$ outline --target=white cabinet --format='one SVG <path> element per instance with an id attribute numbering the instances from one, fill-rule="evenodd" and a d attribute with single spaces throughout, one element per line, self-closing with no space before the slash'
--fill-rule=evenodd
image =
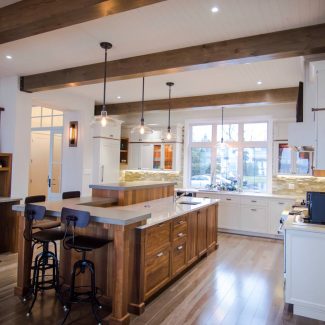
<path id="1" fill-rule="evenodd" d="M 288 209 L 290 209 L 294 203 L 294 200 L 282 199 L 270 199 L 268 209 L 268 231 L 270 234 L 277 235 L 278 233 L 280 216 L 283 210 Z"/>
<path id="2" fill-rule="evenodd" d="M 262 206 L 252 206 L 242 205 L 240 211 L 240 218 L 241 230 L 245 231 L 261 233 L 267 233 L 268 230 L 267 225 L 267 208 Z"/>
<path id="3" fill-rule="evenodd" d="M 117 182 L 119 179 L 119 155 L 120 145 L 119 141 L 111 139 L 99 138 L 93 138 L 93 182 L 96 184 L 111 182 Z"/>
<path id="4" fill-rule="evenodd" d="M 146 169 L 151 170 L 153 167 L 153 144 L 141 144 L 140 147 L 140 168 L 142 169 Z"/>
<path id="5" fill-rule="evenodd" d="M 325 322 L 325 283 L 324 279 L 325 269 L 325 261 L 324 257 L 325 245 L 325 233 L 321 230 L 308 231 L 308 227 L 302 227 L 300 230 L 288 229 L 285 230 L 285 302 L 293 305 L 293 314 L 320 320 Z"/>
<path id="6" fill-rule="evenodd" d="M 221 202 L 219 205 L 218 216 L 218 227 L 220 228 L 232 230 L 239 230 L 240 228 L 240 206 L 237 204 Z"/>

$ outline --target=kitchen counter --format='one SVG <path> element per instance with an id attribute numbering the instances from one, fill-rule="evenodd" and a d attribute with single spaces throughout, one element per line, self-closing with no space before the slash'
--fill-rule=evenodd
<path id="1" fill-rule="evenodd" d="M 114 206 L 107 208 L 108 205 L 114 204 L 117 200 L 113 198 L 95 197 L 82 197 L 80 198 L 76 198 L 57 201 L 48 201 L 41 203 L 36 203 L 39 205 L 45 206 L 47 216 L 60 217 L 62 208 L 64 207 L 89 212 L 91 215 L 91 221 L 104 224 L 123 225 L 127 225 L 139 222 L 140 221 L 144 221 L 150 217 L 150 213 L 144 210 L 124 209 L 121 207 Z M 24 212 L 24 205 L 13 205 L 13 211 Z"/>
<path id="2" fill-rule="evenodd" d="M 132 182 L 124 182 L 112 183 L 98 184 L 90 185 L 89 187 L 93 189 L 100 190 L 107 190 L 124 191 L 138 189 L 143 189 L 154 188 L 164 186 L 175 185 L 175 182 L 171 182 L 151 181 L 136 181 Z"/>
<path id="3" fill-rule="evenodd" d="M 9 203 L 19 201 L 21 200 L 21 198 L 9 197 L 0 197 L 0 204 L 3 203 Z"/>
<path id="4" fill-rule="evenodd" d="M 200 209 L 217 203 L 221 200 L 215 199 L 195 198 L 185 197 L 181 198 L 175 202 L 172 197 L 169 197 L 156 200 L 144 202 L 136 204 L 129 206 L 123 207 L 123 210 L 129 211 L 138 211 L 150 213 L 151 217 L 147 219 L 147 223 L 137 228 L 143 229 L 158 223 L 160 223 L 177 217 Z M 182 202 L 189 203 L 195 203 L 193 204 L 182 204 Z"/>
<path id="5" fill-rule="evenodd" d="M 298 196 L 290 195 L 283 195 L 268 193 L 253 192 L 225 191 L 221 191 L 205 189 L 201 189 L 183 188 L 177 188 L 174 190 L 178 192 L 199 193 L 214 193 L 218 195 L 229 195 L 248 196 L 252 196 L 269 198 L 273 198 L 278 199 L 276 198 L 285 199 L 296 199 L 297 197 Z"/>

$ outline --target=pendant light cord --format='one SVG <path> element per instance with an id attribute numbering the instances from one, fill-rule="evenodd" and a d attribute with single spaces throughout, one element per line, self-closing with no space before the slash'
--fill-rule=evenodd
<path id="1" fill-rule="evenodd" d="M 168 123 L 168 131 L 170 131 L 170 122 L 171 106 L 171 85 L 169 85 L 169 108 Z"/>
<path id="2" fill-rule="evenodd" d="M 142 102 L 141 106 L 142 104 L 141 119 L 141 124 L 145 123 L 144 122 L 144 95 L 145 81 L 145 77 L 143 77 L 142 84 Z"/>
<path id="3" fill-rule="evenodd" d="M 224 107 L 222 107 L 222 133 L 221 142 L 222 144 L 224 140 L 223 136 L 224 138 Z"/>
<path id="4" fill-rule="evenodd" d="M 107 111 L 106 108 L 106 86 L 107 70 L 107 49 L 105 49 L 105 60 L 104 77 L 104 89 L 103 100 L 103 104 L 102 111 Z"/>

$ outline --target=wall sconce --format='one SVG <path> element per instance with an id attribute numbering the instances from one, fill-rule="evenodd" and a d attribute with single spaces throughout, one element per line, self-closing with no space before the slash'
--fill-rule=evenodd
<path id="1" fill-rule="evenodd" d="M 77 147 L 78 137 L 78 121 L 71 121 L 73 122 L 69 122 L 69 147 Z"/>

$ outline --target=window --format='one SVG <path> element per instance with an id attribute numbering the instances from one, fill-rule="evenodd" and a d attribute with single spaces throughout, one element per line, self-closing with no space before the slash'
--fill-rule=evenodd
<path id="1" fill-rule="evenodd" d="M 63 125 L 63 112 L 43 107 L 32 107 L 32 111 L 31 126 L 33 128 L 43 128 L 58 127 L 62 127 Z"/>
<path id="2" fill-rule="evenodd" d="M 292 148 L 286 143 L 276 143 L 275 147 L 277 151 L 275 154 L 276 160 L 277 160 L 275 164 L 277 167 L 276 174 L 288 175 L 292 174 L 303 175 L 311 175 L 311 170 L 313 155 L 313 153 L 309 151 L 299 152 L 293 148 Z"/>
<path id="3" fill-rule="evenodd" d="M 241 188 L 246 191 L 255 191 L 266 192 L 268 188 L 268 122 L 260 122 L 258 123 L 239 123 L 207 125 L 195 125 L 191 126 L 190 161 L 191 165 L 190 182 L 190 186 L 199 188 L 210 187 L 215 187 L 221 190 L 235 190 Z M 304 168 L 305 162 L 301 160 L 301 168 Z"/>

